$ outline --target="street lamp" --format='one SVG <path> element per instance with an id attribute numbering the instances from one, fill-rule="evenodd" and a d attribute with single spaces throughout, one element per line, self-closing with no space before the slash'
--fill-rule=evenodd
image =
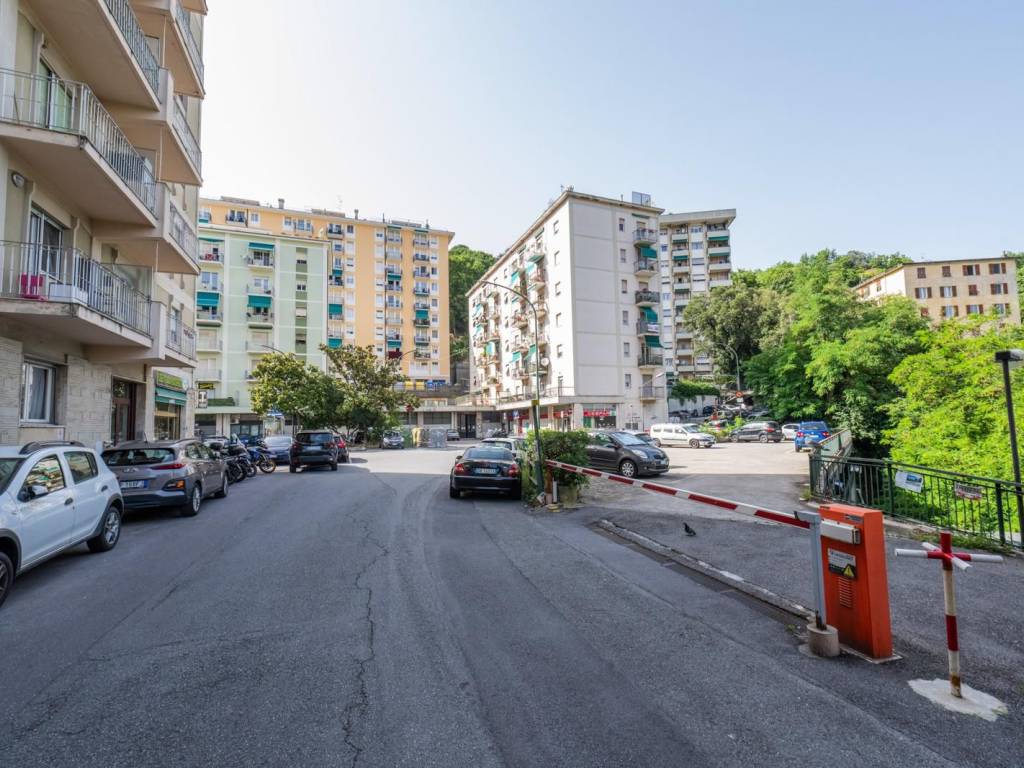
<path id="1" fill-rule="evenodd" d="M 544 493 L 544 464 L 540 437 L 539 406 L 541 393 L 540 382 L 540 361 L 539 324 L 536 307 L 527 295 L 508 286 L 492 281 L 482 280 L 481 283 L 511 292 L 529 305 L 533 314 L 534 322 L 534 337 L 535 396 L 532 402 L 532 417 L 534 429 L 536 449 L 536 484 L 539 495 Z"/>
<path id="2" fill-rule="evenodd" d="M 722 343 L 719 345 L 730 352 L 733 356 L 735 360 L 736 370 L 736 392 L 741 394 L 742 390 L 740 372 L 740 365 L 738 356 L 734 348 L 726 344 Z"/>
<path id="3" fill-rule="evenodd" d="M 1024 361 L 1024 350 L 1018 349 L 996 351 L 994 360 L 1002 365 L 1003 381 L 1007 411 L 1014 480 L 1017 485 L 1015 494 L 1019 521 L 1024 525 L 1024 501 L 1020 491 L 1021 475 L 1011 384 L 1010 367 L 1015 367 Z"/>

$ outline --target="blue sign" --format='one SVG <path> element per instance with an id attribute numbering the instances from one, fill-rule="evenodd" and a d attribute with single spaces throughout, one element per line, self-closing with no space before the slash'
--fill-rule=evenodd
<path id="1" fill-rule="evenodd" d="M 283 413 L 276 410 L 272 410 L 267 413 L 267 417 L 274 418 L 283 418 Z"/>

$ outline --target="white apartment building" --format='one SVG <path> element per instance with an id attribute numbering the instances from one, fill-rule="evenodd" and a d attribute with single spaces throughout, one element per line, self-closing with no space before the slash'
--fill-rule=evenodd
<path id="1" fill-rule="evenodd" d="M 468 293 L 471 328 L 471 386 L 484 402 L 493 403 L 502 422 L 517 432 L 527 428 L 539 364 L 541 427 L 562 429 L 608 427 L 641 429 L 668 418 L 668 386 L 677 374 L 677 359 L 685 363 L 682 376 L 701 373 L 692 352 L 692 337 L 674 324 L 677 300 L 686 300 L 674 290 L 707 290 L 729 276 L 718 267 L 712 272 L 706 258 L 707 231 L 693 232 L 692 250 L 701 252 L 699 273 L 673 269 L 683 258 L 670 249 L 674 231 L 709 226 L 727 235 L 734 211 L 718 211 L 705 214 L 676 214 L 662 218 L 663 209 L 651 205 L 649 196 L 634 194 L 632 203 L 569 190 L 562 192 Z M 677 358 L 674 345 L 688 340 Z"/>

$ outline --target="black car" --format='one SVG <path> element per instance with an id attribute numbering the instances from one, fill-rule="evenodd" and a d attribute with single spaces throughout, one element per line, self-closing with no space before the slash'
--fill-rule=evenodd
<path id="1" fill-rule="evenodd" d="M 328 430 L 305 430 L 297 433 L 291 446 L 289 461 L 289 472 L 295 473 L 300 467 L 315 466 L 329 466 L 332 471 L 336 471 L 339 461 L 343 462 L 348 460 L 347 449 L 340 437 Z"/>
<path id="2" fill-rule="evenodd" d="M 450 476 L 450 498 L 461 498 L 463 491 L 488 491 L 503 492 L 516 499 L 521 498 L 521 484 L 520 469 L 514 453 L 508 449 L 487 446 L 469 448 L 465 453 L 458 456 Z"/>
<path id="3" fill-rule="evenodd" d="M 730 442 L 755 441 L 763 443 L 771 442 L 780 443 L 783 439 L 783 433 L 780 425 L 774 421 L 753 421 L 744 424 L 731 433 L 729 437 Z"/>
<path id="4" fill-rule="evenodd" d="M 591 467 L 608 470 L 626 477 L 634 477 L 644 475 L 659 475 L 669 470 L 668 456 L 660 449 L 626 431 L 596 431 L 590 433 L 587 448 L 588 462 Z"/>

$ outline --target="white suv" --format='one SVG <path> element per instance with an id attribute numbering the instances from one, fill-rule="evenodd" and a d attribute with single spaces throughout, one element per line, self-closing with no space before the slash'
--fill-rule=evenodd
<path id="1" fill-rule="evenodd" d="M 0 606 L 10 592 L 16 575 L 69 548 L 85 542 L 93 553 L 108 551 L 116 545 L 120 535 L 123 504 L 117 479 L 93 450 L 73 442 L 34 442 L 20 447 L 0 446 Z"/>

